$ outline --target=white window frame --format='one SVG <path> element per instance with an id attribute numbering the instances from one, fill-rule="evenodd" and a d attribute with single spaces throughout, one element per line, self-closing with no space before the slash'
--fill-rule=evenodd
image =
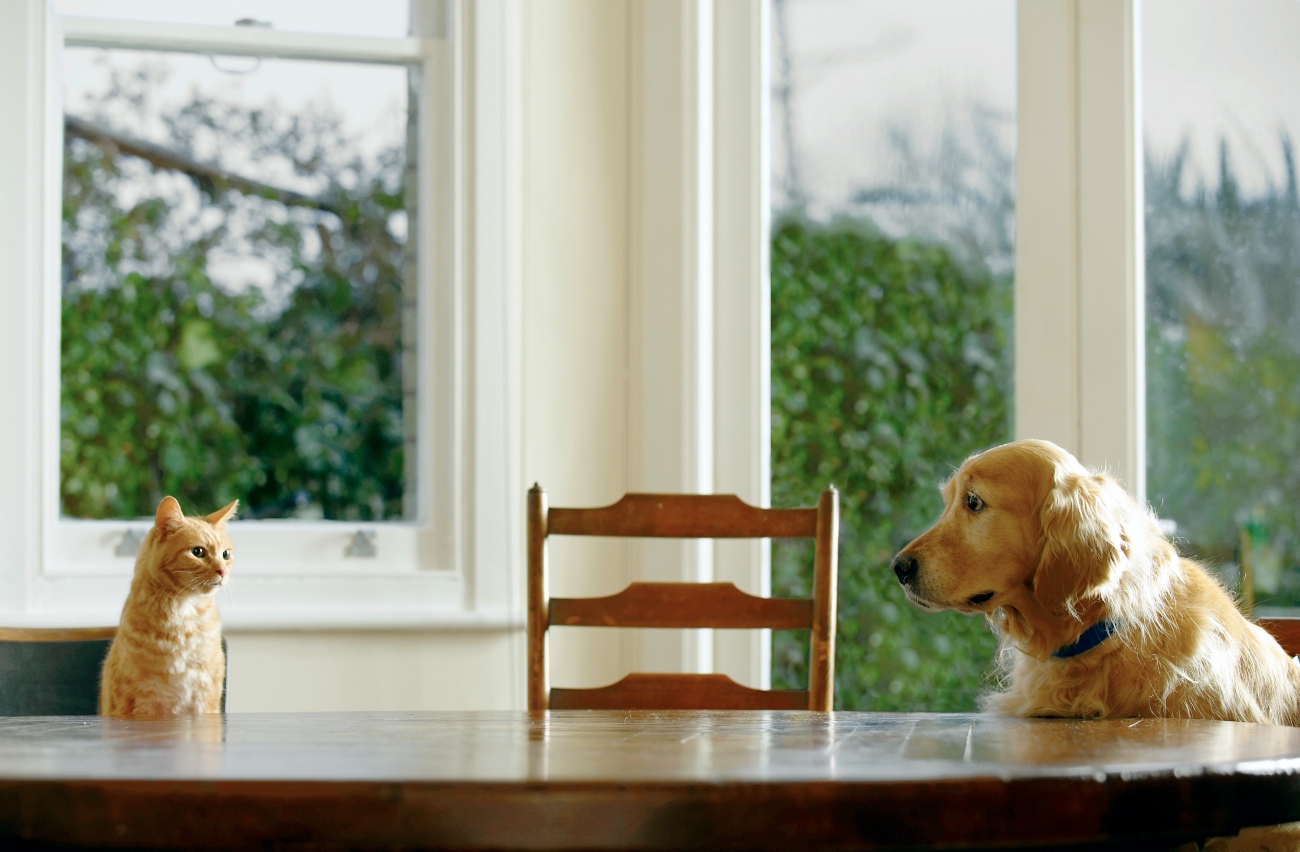
<path id="1" fill-rule="evenodd" d="M 1020 0 L 1018 7 L 1018 69 L 1015 312 L 1015 436 L 1046 439 L 1059 443 L 1088 465 L 1114 472 L 1138 500 L 1145 500 L 1145 278 L 1140 81 L 1140 0 Z"/>
<path id="2" fill-rule="evenodd" d="M 754 505 L 770 504 L 770 365 L 768 75 L 767 0 L 642 0 L 630 4 L 631 265 L 629 287 L 629 490 L 735 494 Z M 632 671 L 719 672 L 756 689 L 770 687 L 770 631 L 631 631 L 622 644 L 623 666 Z M 699 582 L 729 581 L 751 594 L 770 594 L 770 544 L 764 541 L 642 540 L 629 544 L 630 580 Z"/>
<path id="3" fill-rule="evenodd" d="M 0 284 L 11 307 L 5 314 L 15 333 L 0 338 L 0 353 L 19 368 L 0 385 L 14 403 L 12 419 L 0 429 L 0 464 L 11 473 L 0 502 L 16 508 L 0 519 L 0 619 L 11 625 L 115 624 L 134 562 L 112 554 L 125 532 L 147 530 L 147 522 L 76 521 L 59 518 L 59 220 L 62 159 L 61 49 L 66 44 L 377 63 L 416 64 L 422 68 L 418 232 L 419 293 L 419 512 L 413 521 L 386 523 L 250 521 L 232 523 L 237 558 L 232 592 L 219 593 L 224 622 L 234 629 L 444 627 L 458 629 L 516 627 L 522 622 L 512 568 L 518 561 L 523 505 L 517 478 L 520 437 L 517 292 L 518 38 L 514 0 L 412 0 L 420 38 L 389 39 L 55 16 L 50 0 L 23 0 L 0 7 L 5 116 L 22 117 L 0 127 L 0 187 L 13 188 L 0 199 L 0 244 L 19 259 Z M 359 530 L 374 534 L 377 557 L 346 557 L 343 551 Z M 217 507 L 185 507 L 203 513 Z"/>

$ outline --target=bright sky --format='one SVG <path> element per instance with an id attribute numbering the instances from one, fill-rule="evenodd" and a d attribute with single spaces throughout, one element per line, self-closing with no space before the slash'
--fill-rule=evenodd
<path id="1" fill-rule="evenodd" d="M 825 209 L 838 207 L 858 187 L 892 178 L 889 131 L 905 127 L 920 147 L 933 146 L 946 121 L 962 123 L 973 101 L 1013 119 L 1016 93 L 1016 3 L 1011 0 L 785 0 L 795 83 L 795 128 L 806 192 Z M 1172 152 L 1186 134 L 1191 143 L 1196 172 L 1217 180 L 1219 138 L 1226 138 L 1246 191 L 1262 189 L 1269 177 L 1280 183 L 1283 174 L 1278 134 L 1284 128 L 1300 142 L 1300 0 L 1144 0 L 1141 26 L 1144 122 L 1149 148 L 1159 154 Z M 784 174 L 786 159 L 779 100 L 773 100 L 773 159 L 776 176 Z M 778 32 L 773 34 L 773 82 L 781 80 Z M 1007 122 L 1004 143 L 1014 145 L 1014 125 Z M 780 182 L 773 186 L 776 205 L 782 202 Z"/>
<path id="2" fill-rule="evenodd" d="M 1219 138 L 1226 138 L 1239 177 L 1247 191 L 1262 189 L 1269 177 L 1280 185 L 1285 175 L 1278 134 L 1285 130 L 1300 145 L 1300 2 L 1296 0 L 1144 0 L 1142 25 L 1145 131 L 1149 148 L 1157 152 L 1173 152 L 1186 134 L 1191 141 L 1194 166 L 1217 185 Z"/>
<path id="3" fill-rule="evenodd" d="M 342 113 L 345 122 L 370 150 L 404 137 L 407 75 L 403 67 L 283 60 L 258 60 L 86 49 L 65 51 L 64 88 L 67 110 L 76 113 L 85 95 L 102 90 L 108 76 L 102 60 L 110 56 L 113 67 L 130 68 L 145 60 L 166 64 L 173 70 L 167 86 L 156 93 L 158 109 L 186 102 L 192 89 L 260 105 L 272 99 L 291 111 L 312 103 L 330 103 Z M 200 2 L 177 2 L 173 0 L 54 0 L 58 13 L 191 24 L 226 25 L 250 17 L 282 30 L 373 36 L 405 36 L 408 30 L 409 0 L 204 0 Z M 292 176 L 257 175 L 241 167 L 250 176 L 292 185 Z M 150 136 L 147 128 L 135 128 L 137 135 Z"/>
<path id="4" fill-rule="evenodd" d="M 807 188 L 814 197 L 831 204 L 865 183 L 888 178 L 887 135 L 892 128 L 908 127 L 922 144 L 972 101 L 1012 117 L 1015 103 L 1015 0 L 787 0 L 787 20 L 796 72 L 797 135 Z M 1281 179 L 1280 130 L 1300 138 L 1300 0 L 1144 0 L 1142 21 L 1144 128 L 1150 148 L 1158 153 L 1171 152 L 1185 135 L 1191 140 L 1194 167 L 1210 179 L 1217 174 L 1218 139 L 1226 137 L 1247 190 Z M 370 35 L 404 35 L 410 0 L 234 0 L 54 0 L 60 13 L 222 25 L 247 16 L 269 22 L 278 29 Z M 273 88 L 288 102 L 327 94 L 362 125 L 374 116 L 376 84 L 362 73 L 316 73 L 262 83 L 250 76 L 239 83 L 254 97 Z M 778 176 L 786 163 L 778 110 L 774 108 L 773 162 Z"/>
<path id="5" fill-rule="evenodd" d="M 806 194 L 820 209 L 835 208 L 862 186 L 907 176 L 892 174 L 890 131 L 904 128 L 923 149 L 933 147 L 946 122 L 967 123 L 970 103 L 978 103 L 1004 116 L 1001 135 L 1006 146 L 1014 145 L 1015 69 L 1015 0 L 785 0 L 785 13 L 795 88 L 793 97 L 796 141 Z M 780 100 L 773 100 L 773 172 L 783 175 L 786 161 Z M 773 6 L 773 86 L 781 82 L 779 3 Z M 775 205 L 783 203 L 779 180 L 773 187 Z"/>
<path id="6" fill-rule="evenodd" d="M 87 99 L 107 90 L 110 70 L 133 70 L 147 63 L 169 69 L 166 82 L 150 90 L 148 116 L 142 121 L 136 114 L 109 117 L 116 128 L 142 138 L 167 141 L 160 117 L 188 102 L 194 90 L 226 100 L 261 105 L 274 101 L 286 112 L 296 112 L 312 104 L 328 104 L 340 113 L 347 128 L 365 153 L 404 142 L 408 86 L 407 69 L 398 66 L 176 54 L 88 48 L 66 48 L 62 67 L 65 108 L 72 114 L 88 115 Z M 58 13 L 193 24 L 230 25 L 240 18 L 253 17 L 278 29 L 376 36 L 405 36 L 408 24 L 408 0 L 314 0 L 209 0 L 183 3 L 172 0 L 55 0 Z M 272 291 L 278 272 L 272 260 L 217 250 L 210 259 L 209 273 L 230 291 L 253 285 Z M 320 187 L 296 174 L 280 159 L 251 160 L 237 152 L 197 150 L 198 159 L 220 162 L 242 175 L 311 194 Z"/>
<path id="7" fill-rule="evenodd" d="M 160 53 L 130 50 L 66 47 L 63 66 L 65 110 L 75 115 L 88 115 L 87 102 L 108 89 L 111 70 L 129 71 L 147 64 L 167 69 L 166 83 L 150 89 L 150 114 L 156 116 L 171 114 L 190 101 L 194 90 L 223 100 L 259 106 L 274 102 L 287 112 L 300 112 L 310 106 L 328 106 L 340 114 L 352 137 L 361 140 L 363 152 L 402 143 L 405 137 L 408 84 L 406 68 L 399 66 L 234 57 Z M 231 152 L 197 151 L 200 160 L 217 160 L 247 176 L 306 192 L 316 191 L 310 184 L 298 185 L 294 174 L 266 172 L 266 164 L 232 161 Z M 167 142 L 160 118 L 140 123 L 135 116 L 122 115 L 111 123 L 135 136 Z"/>

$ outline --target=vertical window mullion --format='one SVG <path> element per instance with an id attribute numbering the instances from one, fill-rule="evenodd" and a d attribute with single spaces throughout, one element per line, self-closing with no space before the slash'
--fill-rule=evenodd
<path id="1" fill-rule="evenodd" d="M 1016 437 L 1050 439 L 1076 454 L 1084 463 L 1114 471 L 1137 497 L 1144 497 L 1144 395 L 1142 317 L 1143 283 L 1140 132 L 1138 117 L 1137 6 L 1135 0 L 1063 0 L 1054 3 L 1019 3 L 1019 158 L 1017 180 L 1017 220 L 1020 224 L 1016 264 Z"/>

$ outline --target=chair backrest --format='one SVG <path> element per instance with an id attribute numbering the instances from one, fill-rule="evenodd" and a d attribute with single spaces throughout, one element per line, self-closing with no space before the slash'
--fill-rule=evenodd
<path id="1" fill-rule="evenodd" d="M 829 711 L 833 702 L 838 522 L 838 493 L 832 486 L 822 493 L 816 508 L 764 509 L 748 505 L 733 495 L 627 494 L 615 504 L 599 508 L 549 508 L 545 491 L 535 484 L 528 494 L 528 696 L 530 712 L 551 709 L 803 709 Z M 809 599 L 761 598 L 743 592 L 730 583 L 634 583 L 615 595 L 599 598 L 549 598 L 547 539 L 552 535 L 689 538 L 815 538 L 813 597 Z M 810 629 L 809 685 L 807 690 L 754 690 L 736 683 L 724 675 L 633 673 L 613 685 L 592 689 L 550 688 L 547 634 L 551 626 Z"/>
<path id="2" fill-rule="evenodd" d="M 116 627 L 66 629 L 0 628 L 0 716 L 96 715 L 102 666 L 116 632 Z M 224 713 L 226 706 L 226 686 L 223 681 L 221 708 Z M 223 637 L 222 648 L 225 654 L 226 645 Z"/>
<path id="3" fill-rule="evenodd" d="M 1257 624 L 1276 639 L 1286 653 L 1292 656 L 1300 655 L 1300 618 L 1262 618 L 1258 620 Z"/>

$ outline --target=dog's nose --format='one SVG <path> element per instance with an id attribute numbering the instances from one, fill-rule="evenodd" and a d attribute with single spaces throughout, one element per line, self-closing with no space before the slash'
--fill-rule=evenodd
<path id="1" fill-rule="evenodd" d="M 900 583 L 906 585 L 911 583 L 916 577 L 919 571 L 919 561 L 915 556 L 909 553 L 899 553 L 892 561 L 891 566 Z"/>

